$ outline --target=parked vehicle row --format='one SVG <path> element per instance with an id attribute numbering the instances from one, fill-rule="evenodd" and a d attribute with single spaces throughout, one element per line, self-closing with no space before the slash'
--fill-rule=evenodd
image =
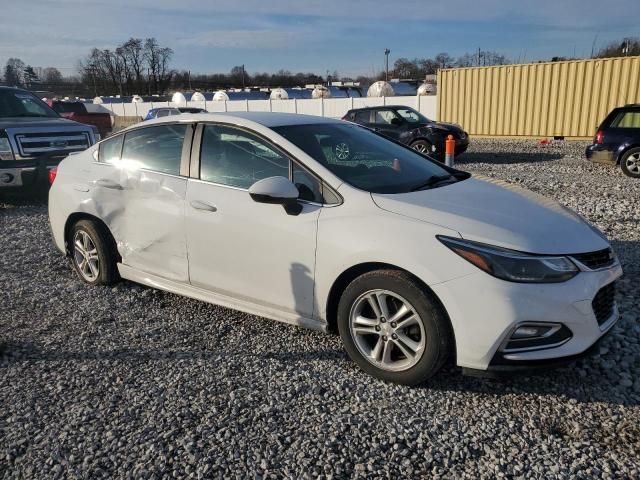
<path id="1" fill-rule="evenodd" d="M 616 323 L 615 282 L 623 270 L 605 237 L 575 213 L 532 192 L 450 168 L 380 134 L 352 123 L 318 117 L 257 112 L 253 113 L 180 115 L 138 124 L 62 161 L 50 191 L 49 214 L 56 247 L 69 257 L 81 280 L 91 285 L 111 284 L 120 278 L 289 323 L 324 330 L 337 330 L 350 357 L 365 371 L 377 377 L 404 384 L 420 383 L 435 373 L 449 357 L 469 372 L 491 372 L 544 366 L 573 359 L 588 352 Z M 348 145 L 348 155 L 342 155 L 339 146 Z"/>
<path id="2" fill-rule="evenodd" d="M 85 150 L 101 138 L 96 126 L 82 124 L 62 117 L 39 98 L 30 92 L 16 88 L 0 87 L 0 193 L 39 185 L 46 186 L 49 170 L 57 165 L 67 155 Z"/>

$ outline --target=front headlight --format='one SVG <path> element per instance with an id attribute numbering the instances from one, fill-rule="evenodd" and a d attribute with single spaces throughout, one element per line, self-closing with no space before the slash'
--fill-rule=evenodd
<path id="1" fill-rule="evenodd" d="M 4 137 L 0 137 L 0 160 L 15 160 L 15 158 L 8 138 Z"/>
<path id="2" fill-rule="evenodd" d="M 568 258 L 564 256 L 533 255 L 474 242 L 443 236 L 437 236 L 439 240 L 454 252 L 477 267 L 495 277 L 512 282 L 531 283 L 555 283 L 567 281 L 575 276 L 579 271 L 578 267 Z"/>

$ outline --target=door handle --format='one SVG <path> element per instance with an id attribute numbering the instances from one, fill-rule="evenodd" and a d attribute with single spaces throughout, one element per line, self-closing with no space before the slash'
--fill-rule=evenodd
<path id="1" fill-rule="evenodd" d="M 190 204 L 194 209 L 208 211 L 212 212 L 216 212 L 217 211 L 217 207 L 215 206 L 201 201 L 195 200 L 190 202 Z"/>
<path id="2" fill-rule="evenodd" d="M 110 189 L 123 190 L 123 187 L 118 183 L 112 180 L 108 179 L 99 179 L 95 181 L 96 185 L 101 187 Z"/>

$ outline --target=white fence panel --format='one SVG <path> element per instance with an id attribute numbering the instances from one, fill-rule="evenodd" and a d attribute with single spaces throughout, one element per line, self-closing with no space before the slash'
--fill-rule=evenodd
<path id="1" fill-rule="evenodd" d="M 397 105 L 406 106 L 418 110 L 418 96 L 407 96 L 402 98 L 394 97 L 389 97 L 385 98 L 386 102 L 385 105 Z"/>
<path id="2" fill-rule="evenodd" d="M 336 98 L 334 99 L 328 99 L 324 100 L 324 116 L 332 118 L 342 118 L 351 108 L 352 103 L 351 98 Z"/>
<path id="3" fill-rule="evenodd" d="M 385 103 L 385 97 L 363 97 L 361 98 L 353 98 L 353 102 L 354 108 L 359 108 L 372 107 L 383 106 Z"/>
<path id="4" fill-rule="evenodd" d="M 189 107 L 206 109 L 206 101 L 192 102 L 191 101 L 187 103 L 188 108 Z"/>
<path id="5" fill-rule="evenodd" d="M 420 112 L 428 118 L 433 120 L 437 120 L 437 96 L 433 95 L 434 96 L 423 96 L 419 97 L 419 108 L 417 108 Z"/>
<path id="6" fill-rule="evenodd" d="M 302 114 L 318 116 L 323 116 L 323 99 L 296 99 L 297 108 L 297 112 L 295 113 Z"/>
<path id="7" fill-rule="evenodd" d="M 292 113 L 296 113 L 296 107 L 299 100 L 295 99 L 289 99 L 287 100 L 271 100 L 271 111 L 274 112 Z"/>
<path id="8" fill-rule="evenodd" d="M 232 112 L 236 111 L 237 112 L 246 112 L 248 107 L 248 101 L 246 100 L 237 100 L 235 101 L 228 101 L 227 104 L 227 111 Z"/>
<path id="9" fill-rule="evenodd" d="M 205 107 L 207 111 L 212 113 L 225 112 L 226 110 L 226 103 L 228 102 L 222 101 L 212 101 L 214 100 L 205 102 Z"/>
<path id="10" fill-rule="evenodd" d="M 228 111 L 232 112 L 249 111 L 297 113 L 334 118 L 341 118 L 349 109 L 390 105 L 403 105 L 414 108 L 422 113 L 430 119 L 437 120 L 437 96 L 402 96 L 400 97 L 373 97 L 351 98 L 309 99 L 268 100 L 246 100 L 195 102 L 188 102 L 188 106 L 202 108 L 212 113 Z M 123 103 L 90 105 L 91 111 L 108 111 L 117 116 L 137 116 L 144 117 L 149 109 L 179 105 L 169 102 Z"/>
<path id="11" fill-rule="evenodd" d="M 248 105 L 248 111 L 257 112 L 267 112 L 271 111 L 271 106 L 269 100 L 249 100 Z"/>

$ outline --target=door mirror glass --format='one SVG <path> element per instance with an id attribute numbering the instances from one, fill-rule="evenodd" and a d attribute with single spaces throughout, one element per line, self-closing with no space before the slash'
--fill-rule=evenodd
<path id="1" fill-rule="evenodd" d="M 299 192 L 296 186 L 287 178 L 280 176 L 275 176 L 256 181 L 249 189 L 249 193 L 254 201 L 262 203 L 266 203 L 285 204 L 295 202 L 299 196 Z"/>

